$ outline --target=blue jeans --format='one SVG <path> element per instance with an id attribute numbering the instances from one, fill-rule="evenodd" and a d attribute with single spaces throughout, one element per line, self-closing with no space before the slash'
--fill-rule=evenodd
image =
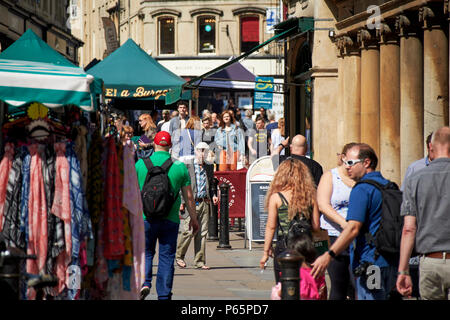
<path id="1" fill-rule="evenodd" d="M 144 219 L 145 231 L 145 280 L 143 285 L 151 288 L 152 277 L 153 273 L 153 259 L 155 254 L 156 242 L 159 241 L 158 269 L 156 279 L 156 289 L 159 300 L 166 300 L 171 299 L 174 273 L 174 262 L 176 249 L 179 225 L 169 220 L 165 219 L 158 221 L 152 221 L 151 223 Z"/>
<path id="2" fill-rule="evenodd" d="M 369 276 L 364 275 L 356 278 L 356 286 L 357 296 L 358 300 L 387 300 L 389 294 L 394 287 L 396 283 L 397 275 L 397 266 L 390 266 L 388 267 L 378 267 L 378 271 L 375 271 Z M 377 282 L 376 288 L 373 288 L 375 282 Z"/>

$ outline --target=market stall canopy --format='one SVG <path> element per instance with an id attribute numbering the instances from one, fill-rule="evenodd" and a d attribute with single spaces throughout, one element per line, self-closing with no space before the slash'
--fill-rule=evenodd
<path id="1" fill-rule="evenodd" d="M 52 48 L 35 34 L 32 30 L 28 29 L 22 36 L 4 51 L 0 53 L 0 99 L 14 107 L 19 107 L 34 102 L 39 102 L 50 108 L 65 105 L 75 105 L 86 111 L 95 111 L 97 102 L 96 95 L 102 93 L 102 80 L 86 73 L 82 68 L 76 66 Z"/>
<path id="2" fill-rule="evenodd" d="M 117 49 L 102 61 L 96 64 L 91 68 L 87 70 L 88 73 L 103 79 L 105 84 L 105 98 L 157 100 L 165 96 L 167 104 L 175 101 L 167 101 L 167 94 L 174 91 L 179 98 L 182 92 L 182 86 L 186 81 L 163 66 L 150 56 L 135 43 L 132 39 L 128 39 L 122 46 Z"/>
<path id="3" fill-rule="evenodd" d="M 255 87 L 255 75 L 246 69 L 241 63 L 237 62 L 209 76 L 202 80 L 195 82 L 194 85 L 198 85 L 199 88 L 217 88 L 236 89 L 240 89 L 253 90 Z"/>

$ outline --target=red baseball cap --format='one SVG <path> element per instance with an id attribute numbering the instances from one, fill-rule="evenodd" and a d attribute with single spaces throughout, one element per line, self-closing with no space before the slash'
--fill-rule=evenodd
<path id="1" fill-rule="evenodd" d="M 161 146 L 165 147 L 169 147 L 172 145 L 171 142 L 171 138 L 170 134 L 166 131 L 161 131 L 157 133 L 154 139 L 155 144 Z"/>

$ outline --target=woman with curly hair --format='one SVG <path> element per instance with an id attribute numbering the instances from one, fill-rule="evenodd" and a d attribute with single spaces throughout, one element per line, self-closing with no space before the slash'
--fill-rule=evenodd
<path id="1" fill-rule="evenodd" d="M 153 152 L 153 141 L 156 134 L 156 130 L 157 130 L 156 126 L 153 121 L 151 116 L 147 113 L 139 115 L 139 124 L 142 129 L 144 133 L 139 140 L 139 157 L 144 158 L 149 157 Z"/>
<path id="2" fill-rule="evenodd" d="M 310 222 L 313 231 L 320 231 L 319 213 L 316 198 L 316 191 L 315 184 L 308 167 L 299 160 L 292 158 L 288 158 L 280 164 L 270 185 L 266 198 L 266 207 L 268 211 L 268 216 L 265 233 L 264 252 L 263 256 L 260 261 L 260 266 L 263 270 L 270 255 L 274 260 L 275 283 L 279 282 L 280 272 L 281 271 L 276 258 L 285 248 L 283 239 L 287 236 L 289 223 L 297 216 L 301 219 L 305 219 Z M 276 230 L 277 234 L 277 244 L 273 250 L 272 243 L 274 236 Z"/>

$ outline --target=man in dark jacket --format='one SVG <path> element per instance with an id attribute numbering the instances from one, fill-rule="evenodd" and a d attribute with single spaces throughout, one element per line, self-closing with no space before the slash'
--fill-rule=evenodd
<path id="1" fill-rule="evenodd" d="M 323 169 L 321 165 L 316 161 L 305 156 L 308 148 L 306 138 L 302 135 L 298 135 L 294 136 L 290 145 L 290 156 L 291 157 L 301 160 L 310 170 L 316 185 L 317 186 L 323 173 Z M 280 163 L 289 157 L 289 156 L 285 155 L 279 155 L 280 152 L 289 145 L 289 137 L 285 138 L 278 146 L 273 149 L 272 161 L 274 170 L 275 172 Z"/>

